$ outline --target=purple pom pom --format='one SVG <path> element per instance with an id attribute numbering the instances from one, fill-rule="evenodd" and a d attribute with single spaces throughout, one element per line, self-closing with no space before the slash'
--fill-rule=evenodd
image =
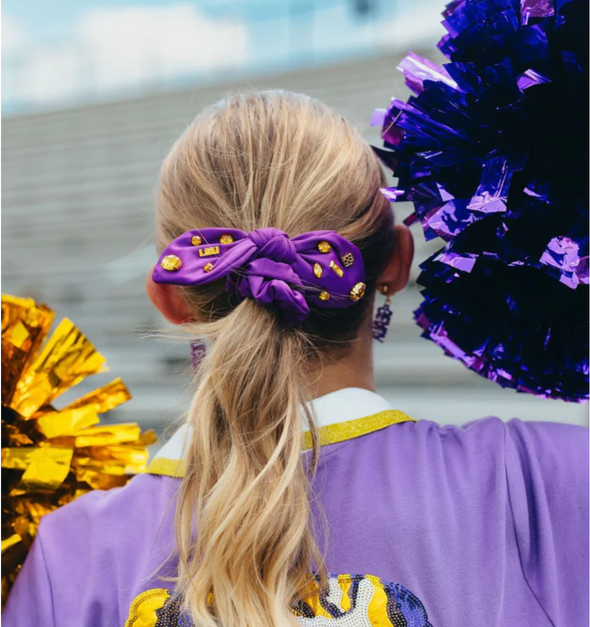
<path id="1" fill-rule="evenodd" d="M 425 336 L 471 369 L 503 386 L 541 396 L 579 402 L 588 399 L 588 263 L 588 0 L 456 0 L 445 7 L 443 23 L 448 32 L 437 46 L 450 61 L 442 67 L 411 53 L 399 66 L 413 95 L 406 103 L 394 99 L 388 109 L 377 113 L 372 120 L 381 126 L 385 149 L 376 149 L 378 155 L 399 179 L 398 187 L 382 190 L 390 200 L 414 202 L 414 213 L 405 223 L 421 222 L 426 239 L 441 238 L 447 245 L 423 264 L 419 281 L 425 299 L 414 315 Z"/>

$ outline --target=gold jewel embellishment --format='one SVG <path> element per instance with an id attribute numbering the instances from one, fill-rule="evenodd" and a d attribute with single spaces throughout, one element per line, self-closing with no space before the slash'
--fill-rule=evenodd
<path id="1" fill-rule="evenodd" d="M 337 276 L 342 277 L 343 277 L 343 270 L 334 261 L 330 261 L 330 268 L 335 272 Z"/>
<path id="2" fill-rule="evenodd" d="M 220 237 L 220 243 L 223 244 L 229 244 L 233 243 L 234 240 L 232 236 L 228 234 L 225 234 Z"/>
<path id="3" fill-rule="evenodd" d="M 353 301 L 357 301 L 364 296 L 366 290 L 366 286 L 363 282 L 358 282 L 351 290 L 349 296 Z"/>
<path id="4" fill-rule="evenodd" d="M 214 268 L 213 264 L 211 263 L 207 263 L 203 268 L 204 272 L 211 272 Z"/>
<path id="5" fill-rule="evenodd" d="M 329 300 L 330 296 L 330 294 L 326 291 L 322 291 L 321 293 L 320 291 L 319 298 L 320 300 L 325 301 Z"/>
<path id="6" fill-rule="evenodd" d="M 317 247 L 320 253 L 326 254 L 327 253 L 331 251 L 331 246 L 328 242 L 324 241 L 322 241 L 318 243 Z"/>
<path id="7" fill-rule="evenodd" d="M 169 271 L 176 271 L 180 269 L 182 265 L 182 260 L 178 256 L 174 255 L 166 255 L 161 262 L 161 266 L 164 270 Z"/>
<path id="8" fill-rule="evenodd" d="M 220 251 L 219 246 L 210 246 L 212 247 L 207 247 L 203 249 L 199 249 L 199 256 L 202 257 L 210 256 L 219 254 Z"/>
<path id="9" fill-rule="evenodd" d="M 198 246 L 202 244 L 202 239 L 200 236 L 196 235 L 191 238 L 191 244 L 194 246 Z"/>
<path id="10" fill-rule="evenodd" d="M 354 262 L 354 258 L 353 254 L 350 252 L 342 256 L 341 258 L 343 265 L 347 268 L 352 266 Z"/>
<path id="11" fill-rule="evenodd" d="M 314 274 L 317 278 L 321 278 L 323 273 L 323 271 L 321 266 L 319 263 L 315 263 L 313 267 L 313 270 Z"/>

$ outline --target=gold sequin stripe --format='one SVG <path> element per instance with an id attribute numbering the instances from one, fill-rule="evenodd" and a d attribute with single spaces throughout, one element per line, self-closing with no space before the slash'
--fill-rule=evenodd
<path id="1" fill-rule="evenodd" d="M 386 410 L 373 415 L 322 427 L 319 430 L 320 445 L 327 445 L 341 442 L 368 434 L 385 428 L 394 424 L 410 421 L 417 421 L 400 410 Z M 156 458 L 150 463 L 147 472 L 151 474 L 181 478 L 184 474 L 184 461 L 165 458 Z M 304 451 L 312 448 L 311 434 L 307 430 L 304 434 Z"/>
<path id="2" fill-rule="evenodd" d="M 185 468 L 184 460 L 178 460 L 167 458 L 155 458 L 149 465 L 147 471 L 150 474 L 162 475 L 180 478 L 184 476 Z"/>
<path id="3" fill-rule="evenodd" d="M 398 410 L 386 410 L 373 415 L 322 427 L 319 430 L 320 445 L 327 445 L 337 443 L 365 435 L 385 428 L 394 424 L 410 421 L 415 422 L 415 419 Z M 304 434 L 304 449 L 307 450 L 311 449 L 312 443 L 310 432 L 306 431 Z"/>

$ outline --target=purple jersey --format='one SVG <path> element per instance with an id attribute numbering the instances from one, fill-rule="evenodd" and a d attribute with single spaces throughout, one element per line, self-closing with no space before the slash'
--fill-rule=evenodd
<path id="1" fill-rule="evenodd" d="M 326 565 L 331 577 L 329 593 L 321 601 L 322 615 L 333 619 L 332 625 L 385 625 L 415 627 L 550 627 L 588 627 L 588 429 L 571 425 L 486 418 L 461 427 L 442 426 L 427 420 L 414 421 L 383 406 L 384 401 L 370 392 L 343 390 L 315 401 L 324 442 L 314 486 L 328 521 Z M 174 585 L 160 578 L 174 574 L 174 496 L 180 480 L 166 475 L 181 471 L 178 440 L 153 462 L 152 473 L 135 477 L 125 488 L 95 491 L 43 518 L 38 536 L 11 593 L 3 617 L 4 627 L 143 627 L 192 624 L 179 613 L 167 591 Z M 295 610 L 302 625 L 316 625 L 311 606 L 302 601 Z"/>

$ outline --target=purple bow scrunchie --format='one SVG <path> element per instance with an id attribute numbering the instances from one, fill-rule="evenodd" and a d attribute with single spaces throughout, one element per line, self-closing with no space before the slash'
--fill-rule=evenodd
<path id="1" fill-rule="evenodd" d="M 273 228 L 263 228 L 247 233 L 237 229 L 205 228 L 186 232 L 171 242 L 162 253 L 152 275 L 154 282 L 187 286 L 202 285 L 227 276 L 226 291 L 236 293 L 243 298 L 251 298 L 264 305 L 275 305 L 280 308 L 287 323 L 294 326 L 306 320 L 310 312 L 309 303 L 322 308 L 344 308 L 352 305 L 362 297 L 365 292 L 363 259 L 357 247 L 334 231 L 313 231 L 291 238 L 283 231 Z"/>

